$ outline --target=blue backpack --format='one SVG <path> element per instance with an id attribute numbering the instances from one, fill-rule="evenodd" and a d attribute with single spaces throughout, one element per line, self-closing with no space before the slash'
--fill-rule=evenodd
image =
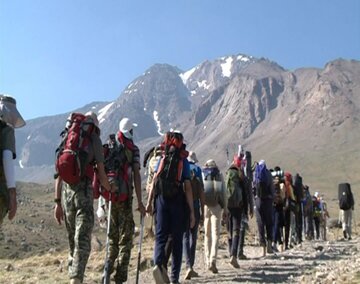
<path id="1" fill-rule="evenodd" d="M 255 174 L 254 181 L 256 192 L 256 196 L 260 198 L 264 198 L 268 197 L 271 193 L 271 188 L 269 178 L 268 171 L 266 167 L 266 164 L 262 164 L 260 165 L 258 164 L 255 169 Z"/>

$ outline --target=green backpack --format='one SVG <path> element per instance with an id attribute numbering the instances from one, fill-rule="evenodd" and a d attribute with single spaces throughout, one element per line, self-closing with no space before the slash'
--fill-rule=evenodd
<path id="1" fill-rule="evenodd" d="M 242 206 L 243 200 L 243 194 L 244 184 L 241 178 L 240 179 L 240 174 L 239 170 L 235 167 L 232 167 L 227 170 L 226 175 L 225 183 L 229 194 L 228 201 L 228 208 L 238 208 Z"/>

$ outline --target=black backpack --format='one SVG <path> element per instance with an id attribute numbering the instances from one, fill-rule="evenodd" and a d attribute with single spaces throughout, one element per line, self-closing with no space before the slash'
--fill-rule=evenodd
<path id="1" fill-rule="evenodd" d="M 354 204 L 353 195 L 352 197 L 351 187 L 349 183 L 342 183 L 338 185 L 338 193 L 339 205 L 340 209 L 345 210 L 349 210 Z"/>
<path id="2" fill-rule="evenodd" d="M 156 188 L 156 194 L 162 194 L 166 198 L 172 198 L 176 196 L 181 190 L 181 185 L 180 181 L 182 168 L 182 164 L 183 162 L 180 156 L 180 149 L 172 146 L 165 150 L 165 154 L 161 157 L 158 172 L 155 186 Z"/>

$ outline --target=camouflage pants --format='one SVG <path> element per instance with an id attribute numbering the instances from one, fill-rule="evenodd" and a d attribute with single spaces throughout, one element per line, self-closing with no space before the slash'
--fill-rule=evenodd
<path id="1" fill-rule="evenodd" d="M 133 218 L 132 207 L 129 202 L 119 202 L 117 203 L 112 203 L 111 218 L 110 230 L 109 237 L 109 260 L 111 264 L 110 266 L 112 271 L 116 269 L 115 279 L 116 283 L 127 282 L 128 269 L 131 253 L 135 225 Z M 113 266 L 117 262 L 116 268 Z"/>
<path id="2" fill-rule="evenodd" d="M 68 234 L 69 248 L 70 248 L 69 255 L 68 271 L 70 279 L 77 278 L 83 281 L 85 270 L 91 249 L 91 236 L 94 223 L 93 200 L 93 190 L 86 185 L 90 183 L 82 182 L 74 187 L 64 183 L 62 194 L 62 199 L 66 226 Z"/>
<path id="3" fill-rule="evenodd" d="M 1 182 L 0 185 L 0 226 L 1 226 L 5 217 L 6 216 L 9 209 L 9 192 L 5 183 Z"/>

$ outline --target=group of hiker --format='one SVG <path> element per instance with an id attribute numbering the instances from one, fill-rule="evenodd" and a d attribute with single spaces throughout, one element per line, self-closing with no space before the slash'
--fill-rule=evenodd
<path id="1" fill-rule="evenodd" d="M 279 166 L 269 169 L 264 159 L 252 164 L 251 152 L 245 151 L 241 145 L 224 173 L 211 156 L 201 167 L 194 151 L 187 151 L 182 132 L 172 130 L 164 134 L 162 141 L 147 151 L 144 156 L 143 166 L 147 167 L 146 204 L 142 197 L 140 151 L 133 141 L 134 129 L 138 126 L 126 117 L 120 120 L 117 133 L 109 135 L 105 144 L 101 142 L 98 118 L 94 112 L 82 113 L 71 113 L 61 134 L 61 142 L 56 152 L 55 174 L 54 217 L 59 224 L 65 222 L 69 245 L 68 268 L 70 283 L 83 283 L 86 266 L 90 255 L 92 231 L 95 223 L 93 201 L 98 198 L 97 216 L 102 226 L 107 228 L 106 256 L 102 283 L 110 283 L 110 274 L 114 283 L 126 283 L 127 279 L 135 226 L 133 214 L 133 190 L 137 198 L 137 208 L 143 226 L 145 216 L 152 216 L 150 230 L 155 239 L 153 276 L 156 283 L 179 283 L 183 254 L 186 265 L 185 280 L 200 276 L 194 267 L 199 226 L 203 226 L 205 260 L 206 268 L 214 274 L 218 273 L 217 256 L 222 225 L 226 225 L 229 258 L 229 262 L 235 269 L 240 267 L 238 261 L 248 258 L 244 253 L 245 235 L 249 228 L 249 218 L 256 217 L 258 243 L 263 249 L 263 255 L 287 249 L 303 241 L 303 234 L 307 240 L 320 239 L 326 240 L 326 220 L 329 216 L 326 203 L 318 192 L 311 194 L 308 186 L 303 183 L 301 175 L 283 171 Z M 16 214 L 16 193 L 13 160 L 15 156 L 15 143 L 14 128 L 23 126 L 25 122 L 16 108 L 16 101 L 12 97 L 0 95 L 1 154 L 0 173 L 0 226 L 7 212 L 11 220 Z M 354 202 L 349 183 L 339 184 L 339 204 L 341 209 L 344 238 L 351 239 L 351 221 Z M 167 268 L 171 256 L 171 269 Z"/>

